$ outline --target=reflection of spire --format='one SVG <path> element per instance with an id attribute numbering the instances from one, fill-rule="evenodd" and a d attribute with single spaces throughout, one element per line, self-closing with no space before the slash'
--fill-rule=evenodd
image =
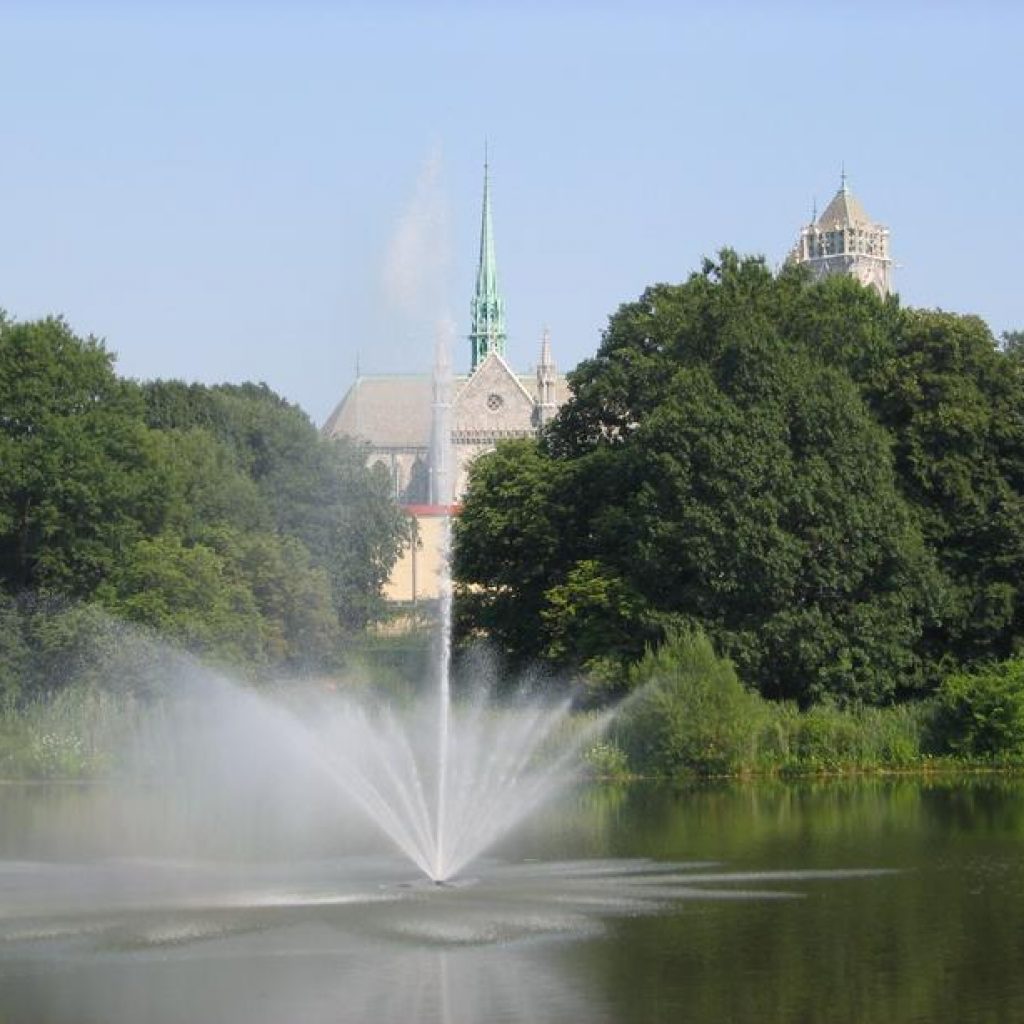
<path id="1" fill-rule="evenodd" d="M 490 202 L 489 169 L 485 153 L 484 180 L 480 249 L 475 292 L 471 305 L 471 370 L 475 368 L 491 350 L 503 355 L 506 337 L 504 303 L 499 292 L 494 245 Z"/>

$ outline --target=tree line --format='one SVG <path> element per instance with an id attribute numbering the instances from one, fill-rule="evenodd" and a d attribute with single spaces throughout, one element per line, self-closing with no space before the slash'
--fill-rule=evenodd
<path id="1" fill-rule="evenodd" d="M 656 284 L 612 315 L 597 353 L 568 375 L 573 395 L 538 441 L 509 442 L 474 463 L 456 535 L 457 618 L 462 639 L 487 636 L 513 666 L 539 661 L 556 670 L 582 671 L 597 702 L 622 690 L 630 667 L 667 636 L 700 630 L 762 696 L 811 706 L 824 701 L 881 705 L 933 692 L 951 672 L 1015 656 L 1024 640 L 1024 348 L 1018 332 L 999 345 L 981 318 L 903 307 L 844 276 L 815 281 L 799 266 L 772 272 L 763 260 L 724 251 L 682 284 Z"/>
<path id="2" fill-rule="evenodd" d="M 408 534 L 405 520 L 393 502 L 385 474 L 367 468 L 364 450 L 355 442 L 322 439 L 306 414 L 261 384 L 208 386 L 172 381 L 137 382 L 117 376 L 113 356 L 98 339 L 78 337 L 59 317 L 20 323 L 0 314 L 0 693 L 23 697 L 56 686 L 96 628 L 97 611 L 154 630 L 195 652 L 248 669 L 318 670 L 340 665 L 346 640 L 382 613 L 381 588 Z"/>

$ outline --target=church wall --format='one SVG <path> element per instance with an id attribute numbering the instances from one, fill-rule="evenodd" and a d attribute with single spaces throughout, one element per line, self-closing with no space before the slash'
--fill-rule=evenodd
<path id="1" fill-rule="evenodd" d="M 457 441 L 453 444 L 455 470 L 454 489 L 453 493 L 459 498 L 464 495 L 468 484 L 468 474 L 471 463 L 478 456 L 495 448 L 496 440 L 482 439 L 477 441 L 468 443 Z"/>
<path id="2" fill-rule="evenodd" d="M 445 516 L 439 513 L 424 511 L 411 513 L 417 522 L 418 542 L 405 549 L 395 565 L 383 591 L 385 599 L 390 602 L 411 603 L 437 600 L 439 596 L 441 573 L 444 564 Z"/>
<path id="3" fill-rule="evenodd" d="M 424 503 L 427 499 L 427 481 L 428 448 L 411 448 L 399 449 L 372 447 L 367 462 L 371 468 L 377 465 L 382 465 L 392 479 L 392 491 L 396 501 L 401 504 Z"/>

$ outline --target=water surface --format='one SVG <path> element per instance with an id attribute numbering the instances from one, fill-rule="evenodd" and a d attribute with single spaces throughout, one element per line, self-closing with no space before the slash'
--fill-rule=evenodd
<path id="1" fill-rule="evenodd" d="M 0 786 L 0 1020 L 6 1024 L 244 1022 L 666 1021 L 894 1024 L 1024 1020 L 1024 782 L 991 776 L 958 781 L 880 780 L 685 787 L 591 787 L 576 791 L 529 823 L 449 888 L 421 884 L 401 859 L 376 850 L 373 839 L 326 820 L 313 832 L 260 820 L 257 807 L 221 823 L 189 820 L 188 808 L 163 806 L 158 793 L 98 787 Z"/>

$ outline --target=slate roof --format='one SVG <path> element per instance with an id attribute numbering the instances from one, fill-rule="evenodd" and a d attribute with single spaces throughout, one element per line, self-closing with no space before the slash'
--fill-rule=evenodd
<path id="1" fill-rule="evenodd" d="M 839 190 L 818 219 L 817 224 L 818 228 L 824 230 L 830 230 L 854 224 L 872 225 L 873 223 L 864 210 L 860 203 L 849 189 L 844 185 Z"/>
<path id="2" fill-rule="evenodd" d="M 432 408 L 432 378 L 430 374 L 403 375 L 371 375 L 358 377 L 325 423 L 321 431 L 327 438 L 344 435 L 368 441 L 374 448 L 428 448 L 430 443 Z M 537 398 L 536 374 L 515 374 L 521 386 L 536 402 Z M 554 399 L 560 406 L 568 396 L 568 387 L 562 374 L 557 374 Z M 454 393 L 456 397 L 469 379 L 468 375 L 459 375 L 454 378 Z"/>
<path id="3" fill-rule="evenodd" d="M 329 437 L 344 435 L 368 441 L 376 447 L 426 447 L 429 443 L 431 424 L 431 376 L 425 375 L 363 376 L 357 379 L 325 423 L 323 433 Z"/>

